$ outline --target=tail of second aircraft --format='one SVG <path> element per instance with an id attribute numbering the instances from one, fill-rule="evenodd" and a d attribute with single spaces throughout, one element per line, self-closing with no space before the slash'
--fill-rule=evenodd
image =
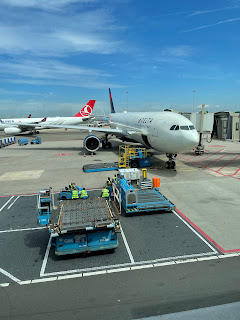
<path id="1" fill-rule="evenodd" d="M 112 96 L 110 88 L 109 89 L 109 93 L 110 101 L 110 105 L 111 113 L 115 113 L 114 104 L 113 103 Z"/>
<path id="2" fill-rule="evenodd" d="M 82 110 L 72 117 L 86 117 L 91 116 L 92 111 L 94 107 L 95 103 L 96 100 L 89 100 L 89 101 L 82 109 Z"/>

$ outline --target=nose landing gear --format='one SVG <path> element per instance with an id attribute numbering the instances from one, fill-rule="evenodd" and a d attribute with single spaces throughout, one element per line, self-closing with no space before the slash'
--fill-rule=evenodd
<path id="1" fill-rule="evenodd" d="M 174 159 L 176 159 L 177 155 L 178 154 L 166 154 L 166 155 L 169 159 L 170 160 L 166 161 L 166 168 L 169 169 L 174 169 L 175 172 L 176 170 L 176 164 Z"/>

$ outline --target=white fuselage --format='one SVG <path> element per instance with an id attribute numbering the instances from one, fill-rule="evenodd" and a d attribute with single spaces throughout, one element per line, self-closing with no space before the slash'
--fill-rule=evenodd
<path id="1" fill-rule="evenodd" d="M 44 125 L 76 125 L 81 124 L 86 121 L 90 117 L 49 117 L 45 119 L 47 120 L 43 122 L 41 121 L 44 119 L 42 118 L 29 118 L 9 119 L 0 119 L 0 131 L 2 131 L 7 128 L 18 127 L 20 127 L 22 122 L 23 123 L 36 124 L 36 130 L 45 129 L 48 127 L 42 127 L 38 126 L 38 122 L 40 126 L 42 122 L 43 124 L 44 122 Z"/>
<path id="2" fill-rule="evenodd" d="M 112 113 L 110 116 L 110 124 L 111 128 L 125 130 L 132 133 L 129 137 L 140 143 L 152 148 L 158 151 L 166 153 L 175 154 L 187 151 L 197 146 L 199 139 L 198 133 L 190 120 L 179 114 L 172 112 L 137 112 L 133 113 Z M 175 125 L 177 130 L 169 130 Z"/>

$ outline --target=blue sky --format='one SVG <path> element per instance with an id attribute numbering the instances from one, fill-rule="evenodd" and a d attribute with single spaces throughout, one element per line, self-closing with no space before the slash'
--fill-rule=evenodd
<path id="1" fill-rule="evenodd" d="M 164 1 L 152 0 L 40 0 L 1 0 L 0 7 L 0 117 L 25 117 L 30 113 L 34 116 L 69 116 L 75 114 L 90 99 L 97 99 L 95 114 L 109 113 L 108 87 L 111 87 L 116 110 L 121 111 L 126 110 L 127 98 L 129 111 L 145 110 L 162 111 L 165 107 L 185 111 L 193 111 L 193 89 L 195 111 L 200 104 L 205 103 L 211 112 L 227 109 L 233 111 L 240 110 L 240 0 L 197 1 L 181 0 Z"/>

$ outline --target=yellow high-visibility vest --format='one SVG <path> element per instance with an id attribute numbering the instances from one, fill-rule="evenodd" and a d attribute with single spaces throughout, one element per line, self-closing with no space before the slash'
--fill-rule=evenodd
<path id="1" fill-rule="evenodd" d="M 78 191 L 77 190 L 73 190 L 72 193 L 72 199 L 78 199 L 79 198 L 78 193 Z"/>
<path id="2" fill-rule="evenodd" d="M 109 190 L 105 188 L 102 190 L 102 197 L 104 198 L 105 197 L 109 197 Z"/>
<path id="3" fill-rule="evenodd" d="M 88 197 L 88 194 L 86 190 L 82 190 L 80 196 L 80 198 L 87 197 Z"/>

